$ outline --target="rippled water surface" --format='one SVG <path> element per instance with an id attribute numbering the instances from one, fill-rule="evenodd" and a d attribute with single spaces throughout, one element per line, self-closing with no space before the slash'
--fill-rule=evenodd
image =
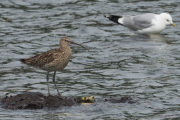
<path id="1" fill-rule="evenodd" d="M 28 119 L 68 119 L 80 119 L 84 120 L 97 119 L 140 119 L 144 120 L 161 119 L 180 118 L 180 29 L 180 0 L 155 0 L 142 1 L 136 0 L 58 0 L 2 0 L 0 3 L 0 66 L 0 99 L 7 95 L 16 95 L 25 91 L 32 92 L 40 92 L 47 95 L 47 88 L 45 76 L 46 72 L 25 65 L 19 62 L 17 59 L 29 57 L 48 50 L 58 47 L 60 38 L 64 36 L 69 36 L 74 42 L 81 43 L 89 48 L 89 51 L 77 46 L 71 46 L 73 53 L 72 58 L 68 65 L 63 71 L 57 72 L 57 82 L 59 89 L 63 96 L 79 96 L 94 95 L 96 99 L 100 98 L 119 97 L 123 95 L 128 95 L 139 101 L 134 104 L 123 103 L 119 104 L 103 103 L 97 103 L 90 105 L 67 107 L 54 110 L 21 110 L 13 111 L 0 108 L 0 119 L 15 119 L 19 120 Z M 159 13 L 164 12 L 168 12 L 172 15 L 174 23 L 176 23 L 177 27 L 168 26 L 160 35 L 152 36 L 145 36 L 133 35 L 133 32 L 122 26 L 116 24 L 104 18 L 103 13 L 109 13 L 119 15 L 125 15 L 127 14 L 134 15 L 148 12 Z M 52 94 L 57 94 L 52 83 L 50 89 Z"/>

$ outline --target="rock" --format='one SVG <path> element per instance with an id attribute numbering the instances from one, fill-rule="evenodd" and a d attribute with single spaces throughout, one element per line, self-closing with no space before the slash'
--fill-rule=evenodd
<path id="1" fill-rule="evenodd" d="M 19 94 L 15 96 L 6 97 L 1 100 L 2 106 L 3 108 L 10 109 L 41 109 L 45 107 L 52 108 L 57 108 L 63 106 L 72 106 L 78 104 L 74 99 L 72 96 L 71 98 L 63 97 L 59 98 L 59 96 L 44 96 L 43 94 L 36 92 L 38 93 L 31 92 L 27 92 L 25 93 Z"/>
<path id="2" fill-rule="evenodd" d="M 19 94 L 15 96 L 6 97 L 1 100 L 0 102 L 2 107 L 6 109 L 15 109 L 13 110 L 20 109 L 35 109 L 52 108 L 58 108 L 63 106 L 67 106 L 82 105 L 86 105 L 93 104 L 95 101 L 94 96 L 78 97 L 71 96 L 69 97 L 63 97 L 55 96 L 49 95 L 51 96 L 45 96 L 41 93 L 37 92 L 24 92 L 26 93 Z M 97 102 L 104 102 L 119 103 L 135 103 L 135 102 L 131 97 L 125 96 L 123 96 L 119 98 L 115 98 L 101 99 L 97 100 Z"/>

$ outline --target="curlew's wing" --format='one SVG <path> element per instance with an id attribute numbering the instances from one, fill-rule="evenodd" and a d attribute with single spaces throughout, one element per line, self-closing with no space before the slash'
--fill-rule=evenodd
<path id="1" fill-rule="evenodd" d="M 64 52 L 62 50 L 58 48 L 59 49 L 53 49 L 43 53 L 30 58 L 25 59 L 21 59 L 22 62 L 28 65 L 30 65 L 36 67 L 40 67 L 44 66 L 49 63 L 53 61 L 54 61 L 55 57 L 55 56 L 59 55 L 59 57 L 63 54 L 58 54 Z"/>

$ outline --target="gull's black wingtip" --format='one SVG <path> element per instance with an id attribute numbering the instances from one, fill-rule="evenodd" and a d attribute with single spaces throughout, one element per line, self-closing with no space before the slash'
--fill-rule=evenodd
<path id="1" fill-rule="evenodd" d="M 122 18 L 122 16 L 111 15 L 109 14 L 104 14 L 104 17 L 108 18 L 110 20 L 118 24 L 122 24 L 118 22 L 119 18 Z"/>

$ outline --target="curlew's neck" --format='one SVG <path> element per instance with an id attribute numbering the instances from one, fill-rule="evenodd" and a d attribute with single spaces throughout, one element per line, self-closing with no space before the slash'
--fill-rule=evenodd
<path id="1" fill-rule="evenodd" d="M 61 43 L 60 46 L 61 49 L 67 49 L 69 46 L 70 45 L 64 44 Z"/>
<path id="2" fill-rule="evenodd" d="M 70 46 L 66 45 L 61 45 L 60 48 L 66 53 L 70 53 L 71 55 L 71 51 Z"/>

